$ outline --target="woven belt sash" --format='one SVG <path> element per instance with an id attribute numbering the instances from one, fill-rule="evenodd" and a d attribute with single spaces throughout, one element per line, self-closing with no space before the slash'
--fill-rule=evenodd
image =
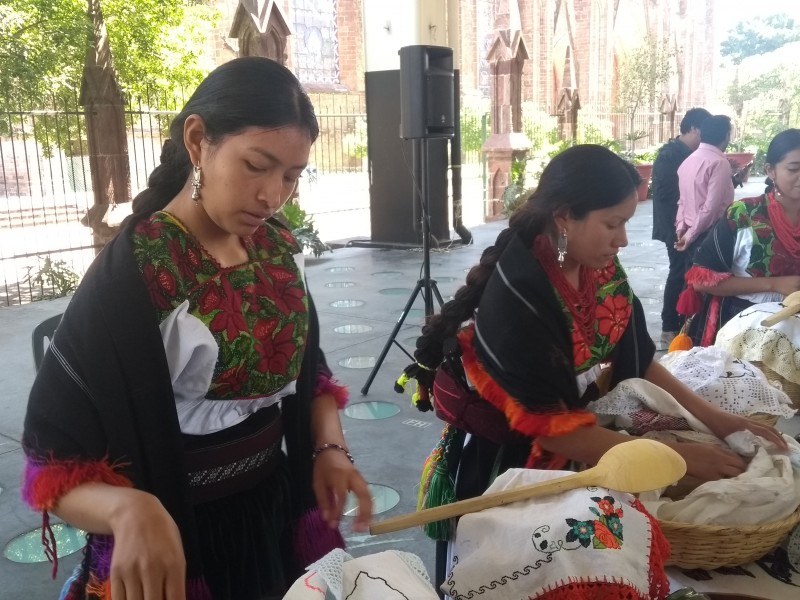
<path id="1" fill-rule="evenodd" d="M 280 411 L 276 405 L 259 411 L 241 423 L 223 431 L 201 436 L 184 436 L 187 448 L 184 454 L 193 503 L 204 503 L 241 492 L 252 488 L 272 474 L 279 462 L 283 429 Z"/>

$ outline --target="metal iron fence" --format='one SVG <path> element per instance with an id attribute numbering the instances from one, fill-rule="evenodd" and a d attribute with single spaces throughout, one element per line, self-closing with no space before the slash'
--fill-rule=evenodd
<path id="1" fill-rule="evenodd" d="M 47 106 L 21 106 L 0 114 L 0 307 L 23 303 L 71 291 L 72 282 L 82 276 L 98 250 L 90 229 L 80 222 L 94 202 L 86 136 L 85 115 L 76 95 L 53 98 Z M 366 145 L 366 116 L 362 97 L 338 94 L 333 100 L 322 95 L 312 98 L 318 108 L 320 135 L 314 147 L 306 177 L 312 181 L 327 173 L 362 173 L 365 169 Z M 182 96 L 154 95 L 129 99 L 125 111 L 132 195 L 145 188 L 148 175 L 157 166 L 170 121 L 184 103 Z"/>
<path id="2" fill-rule="evenodd" d="M 68 292 L 93 259 L 98 248 L 89 229 L 80 222 L 94 202 L 83 111 L 75 96 L 54 98 L 47 107 L 20 107 L 0 115 L 0 306 L 18 304 Z M 344 220 L 369 210 L 367 167 L 366 115 L 363 96 L 343 94 L 316 94 L 311 97 L 317 109 L 320 130 L 301 189 L 301 203 L 311 215 L 338 212 Z M 635 142 L 637 150 L 652 148 L 676 134 L 660 114 L 639 113 L 632 123 L 627 115 L 589 106 L 578 111 L 576 132 L 556 115 L 525 105 L 522 128 L 532 143 L 532 153 L 541 162 L 566 141 L 606 143 L 612 140 Z M 129 99 L 125 112 L 132 195 L 145 188 L 148 175 L 157 165 L 170 120 L 183 103 L 183 98 L 157 95 Z M 485 198 L 486 183 L 485 162 L 482 147 L 489 133 L 489 114 L 463 112 L 462 117 L 462 172 L 465 184 Z"/>

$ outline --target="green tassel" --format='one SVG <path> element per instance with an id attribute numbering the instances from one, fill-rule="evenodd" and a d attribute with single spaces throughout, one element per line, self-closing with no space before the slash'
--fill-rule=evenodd
<path id="1" fill-rule="evenodd" d="M 448 467 L 447 452 L 455 433 L 455 428 L 445 426 L 439 441 L 424 466 L 421 480 L 420 495 L 418 502 L 418 510 L 440 506 L 451 503 L 455 501 L 455 484 Z M 448 541 L 455 530 L 455 519 L 450 518 L 425 525 L 423 529 L 427 536 L 438 541 Z"/>

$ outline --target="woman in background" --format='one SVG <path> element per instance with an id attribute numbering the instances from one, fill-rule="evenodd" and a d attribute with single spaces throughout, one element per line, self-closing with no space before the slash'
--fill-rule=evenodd
<path id="1" fill-rule="evenodd" d="M 718 330 L 735 315 L 753 304 L 780 301 L 792 292 L 800 290 L 800 129 L 788 129 L 776 135 L 769 144 L 765 160 L 765 171 L 768 176 L 766 193 L 757 197 L 734 201 L 723 218 L 718 221 L 696 254 L 693 267 L 686 274 L 687 289 L 679 302 L 679 312 L 693 317 L 688 331 L 696 345 L 708 346 L 713 344 Z"/>

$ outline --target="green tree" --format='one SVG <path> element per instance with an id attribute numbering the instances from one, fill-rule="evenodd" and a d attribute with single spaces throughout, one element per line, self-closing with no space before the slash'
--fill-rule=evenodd
<path id="1" fill-rule="evenodd" d="M 100 0 L 114 63 L 122 90 L 131 97 L 144 94 L 151 90 L 162 93 L 172 93 L 180 89 L 193 88 L 214 65 L 206 50 L 209 34 L 218 16 L 218 11 L 210 6 L 208 1 L 186 0 Z M 62 93 L 76 95 L 80 88 L 82 69 L 92 30 L 88 14 L 89 0 L 4 0 L 0 6 L 0 110 L 18 110 L 20 106 L 46 106 Z"/>
<path id="2" fill-rule="evenodd" d="M 673 72 L 672 65 L 673 52 L 667 40 L 658 40 L 648 36 L 642 45 L 624 54 L 617 76 L 617 100 L 618 108 L 626 113 L 629 121 L 629 127 L 627 137 L 631 145 L 629 151 L 633 151 L 636 139 L 644 136 L 635 131 L 635 116 L 641 109 L 653 109 L 660 87 L 668 81 Z"/>
<path id="3" fill-rule="evenodd" d="M 746 22 L 740 22 L 728 33 L 729 37 L 720 44 L 721 56 L 730 57 L 733 64 L 738 65 L 747 57 L 769 53 L 791 42 L 800 40 L 800 32 L 797 28 L 794 20 L 785 14 L 778 14 L 762 17 L 757 16 Z"/>

